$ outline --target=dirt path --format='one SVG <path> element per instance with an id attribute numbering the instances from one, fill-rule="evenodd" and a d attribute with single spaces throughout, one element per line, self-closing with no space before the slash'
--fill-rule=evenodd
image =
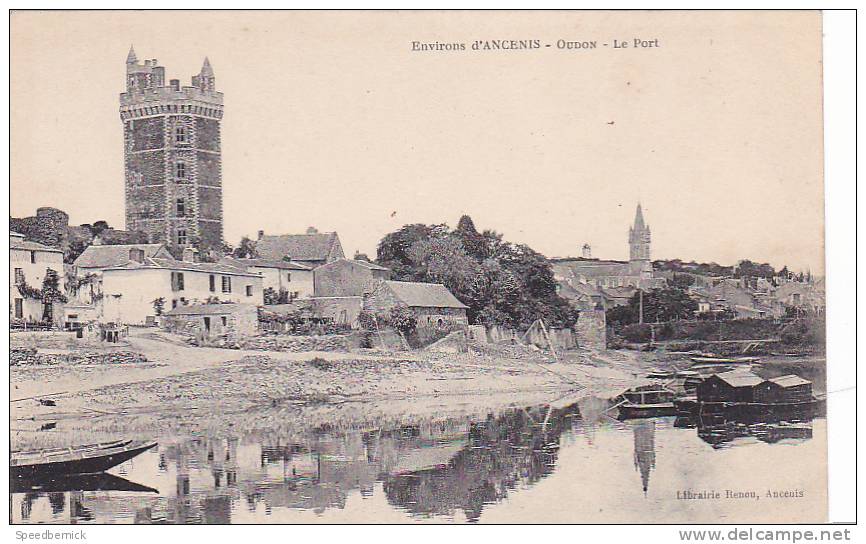
<path id="1" fill-rule="evenodd" d="M 11 372 L 10 399 L 14 400 L 37 396 L 47 397 L 66 393 L 73 394 L 108 386 L 142 382 L 217 367 L 237 361 L 249 356 L 259 356 L 266 352 L 260 351 L 188 346 L 175 337 L 148 329 L 132 329 L 126 341 L 128 350 L 140 353 L 147 357 L 148 363 L 132 365 L 96 365 L 72 367 L 60 366 L 21 368 L 14 368 Z M 360 357 L 355 354 L 331 352 L 267 352 L 268 356 L 276 360 L 287 361 L 305 361 L 316 357 L 328 360 L 353 359 Z M 363 355 L 365 359 L 376 360 L 387 359 L 381 356 Z"/>

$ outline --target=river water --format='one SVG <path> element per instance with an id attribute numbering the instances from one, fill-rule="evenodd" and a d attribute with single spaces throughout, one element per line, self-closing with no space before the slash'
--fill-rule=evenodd
<path id="1" fill-rule="evenodd" d="M 51 491 L 29 488 L 12 494 L 11 519 L 13 523 L 269 523 L 353 522 L 388 523 L 423 522 L 694 522 L 823 521 L 826 516 L 826 421 L 823 417 L 709 422 L 669 417 L 619 421 L 604 412 L 602 402 L 587 398 L 578 403 L 556 407 L 548 405 L 504 408 L 483 416 L 427 418 L 414 425 L 370 424 L 349 431 L 320 424 L 288 433 L 279 425 L 246 433 L 179 433 L 159 437 L 159 446 L 116 468 L 105 479 L 64 482 Z"/>

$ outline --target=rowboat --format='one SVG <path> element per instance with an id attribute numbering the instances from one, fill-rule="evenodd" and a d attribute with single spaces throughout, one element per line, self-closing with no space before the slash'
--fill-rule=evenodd
<path id="1" fill-rule="evenodd" d="M 697 357 L 691 357 L 690 359 L 693 363 L 702 364 L 734 364 L 741 363 L 746 364 L 759 362 L 761 358 L 755 357 L 716 357 L 701 356 Z"/>
<path id="2" fill-rule="evenodd" d="M 10 462 L 10 477 L 29 480 L 36 479 L 48 479 L 66 475 L 99 474 L 132 458 L 156 446 L 155 442 L 124 440 L 111 442 L 76 446 L 64 448 L 44 449 L 32 451 L 12 451 Z"/>
<path id="3" fill-rule="evenodd" d="M 659 417 L 676 415 L 677 409 L 673 402 L 675 396 L 674 392 L 654 383 L 632 388 L 625 391 L 613 401 L 619 402 L 615 405 L 619 412 L 617 417 L 621 420 L 640 418 Z"/>

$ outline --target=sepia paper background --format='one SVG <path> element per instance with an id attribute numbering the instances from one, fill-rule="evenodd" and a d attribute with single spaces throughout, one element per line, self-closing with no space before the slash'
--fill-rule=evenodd
<path id="1" fill-rule="evenodd" d="M 824 274 L 821 100 L 821 16 L 816 12 L 196 12 L 15 12 L 11 28 L 11 215 L 30 215 L 38 205 L 66 209 L 73 224 L 102 220 L 123 227 L 123 158 L 117 94 L 124 90 L 124 59 L 131 43 L 141 59 L 154 58 L 185 85 L 207 54 L 226 102 L 222 138 L 225 232 L 229 244 L 256 232 L 301 232 L 308 226 L 340 233 L 347 255 L 357 250 L 373 255 L 379 238 L 406 223 L 450 223 L 469 213 L 480 228 L 492 228 L 549 256 L 576 256 L 586 241 L 601 258 L 627 258 L 625 236 L 638 200 L 653 231 L 653 257 L 733 264 L 742 258 Z M 803 499 L 783 501 L 666 502 L 652 519 L 637 518 L 626 500 L 604 504 L 576 504 L 560 491 L 546 492 L 543 481 L 534 494 L 518 495 L 520 518 L 497 516 L 497 505 L 490 506 L 483 521 L 718 522 L 818 522 L 826 519 L 826 437 L 818 431 L 806 447 L 791 451 L 783 465 L 766 467 L 765 482 L 737 480 L 751 462 L 747 450 L 719 452 L 719 462 L 710 467 L 692 466 L 686 458 L 659 465 L 653 477 L 689 482 L 688 471 L 707 470 L 729 475 L 732 488 L 773 485 L 807 490 Z M 553 47 L 521 51 L 412 52 L 412 41 L 471 44 L 478 39 L 537 39 Z M 599 497 L 618 484 L 617 476 L 587 468 L 573 475 L 575 487 L 599 487 Z M 385 522 L 396 519 L 370 519 L 357 509 L 329 512 L 320 517 L 298 513 L 298 521 Z M 637 38 L 658 39 L 660 48 L 613 51 L 600 43 Z M 599 49 L 565 52 L 555 47 L 558 40 L 597 40 Z"/>
<path id="2" fill-rule="evenodd" d="M 19 12 L 12 15 L 12 214 L 27 215 L 38 205 L 64 204 L 73 224 L 105 219 L 112 225 L 123 225 L 122 138 L 116 98 L 124 89 L 124 60 L 131 43 L 141 58 L 155 58 L 186 85 L 208 55 L 225 100 L 222 140 L 226 240 L 234 245 L 244 233 L 301 232 L 308 226 L 341 233 L 345 251 L 373 253 L 380 236 L 410 222 L 455 224 L 461 214 L 469 213 L 480 228 L 492 228 L 549 256 L 575 256 L 585 241 L 602 258 L 627 258 L 624 236 L 640 199 L 653 232 L 653 257 L 733 264 L 740 258 L 823 274 L 823 250 L 820 14 L 816 12 L 319 12 L 315 13 L 223 12 Z M 536 38 L 554 47 L 519 51 L 412 52 L 411 43 Z M 637 37 L 658 38 L 659 49 L 612 51 L 600 42 Z M 556 40 L 598 40 L 597 50 L 568 52 L 556 49 Z"/>

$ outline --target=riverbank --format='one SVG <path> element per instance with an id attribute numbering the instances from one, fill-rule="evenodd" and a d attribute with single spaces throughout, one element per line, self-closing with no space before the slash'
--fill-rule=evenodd
<path id="1" fill-rule="evenodd" d="M 118 433 L 160 435 L 160 427 L 183 424 L 193 429 L 225 426 L 224 416 L 271 408 L 299 406 L 347 406 L 359 403 L 388 407 L 382 414 L 394 417 L 416 407 L 420 415 L 438 413 L 455 406 L 460 411 L 481 411 L 513 404 L 540 404 L 571 395 L 608 398 L 635 384 L 650 364 L 645 354 L 630 352 L 576 350 L 552 359 L 551 354 L 521 346 L 488 346 L 471 349 L 470 353 L 352 351 L 348 352 L 272 352 L 193 347 L 172 336 L 147 330 L 137 330 L 115 350 L 142 354 L 142 361 L 121 364 L 64 364 L 64 356 L 51 365 L 19 365 L 10 369 L 12 399 L 26 399 L 11 403 L 13 447 L 39 447 L 43 445 L 68 445 L 88 438 L 97 439 Z M 95 361 L 113 359 L 90 357 Z M 39 431 L 47 426 L 51 432 Z"/>

